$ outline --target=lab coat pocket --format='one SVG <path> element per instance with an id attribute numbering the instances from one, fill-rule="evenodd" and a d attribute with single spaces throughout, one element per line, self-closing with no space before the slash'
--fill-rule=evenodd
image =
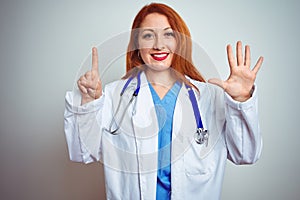
<path id="1" fill-rule="evenodd" d="M 210 175 L 214 173 L 215 169 L 214 154 L 213 156 L 214 152 L 213 151 L 204 157 L 201 157 L 200 154 L 203 149 L 203 148 L 207 148 L 204 143 L 202 145 L 195 143 L 197 142 L 192 142 L 190 147 L 184 155 L 184 160 L 185 174 L 188 176 L 193 176 L 197 175 L 198 176 L 203 176 L 203 179 L 209 179 Z"/>

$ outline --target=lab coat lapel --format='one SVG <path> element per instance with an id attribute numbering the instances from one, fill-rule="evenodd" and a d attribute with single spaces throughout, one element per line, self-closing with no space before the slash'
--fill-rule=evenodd
<path id="1" fill-rule="evenodd" d="M 194 118 L 193 110 L 190 99 L 189 98 L 188 92 L 184 84 L 182 84 L 182 86 L 177 98 L 176 104 L 174 112 L 173 122 L 172 145 L 172 162 L 174 162 L 181 158 L 186 150 L 190 147 L 192 141 L 193 135 L 196 129 L 195 116 Z"/>
<path id="2" fill-rule="evenodd" d="M 151 146 L 140 146 L 141 149 L 139 149 L 140 153 L 148 153 L 157 152 L 156 148 L 157 146 L 158 124 L 155 108 L 152 98 L 151 91 L 150 91 L 146 77 L 143 72 L 141 75 L 141 86 L 140 91 L 137 97 L 134 108 L 134 113 L 132 117 L 133 127 L 136 135 L 135 135 L 138 140 L 139 144 L 147 144 L 151 143 Z"/>
<path id="3" fill-rule="evenodd" d="M 208 144 L 197 144 L 194 139 L 194 136 L 196 132 L 197 128 L 196 122 L 195 118 L 194 113 L 187 89 L 184 84 L 183 85 L 178 96 L 176 105 L 174 113 L 173 124 L 172 147 L 172 161 L 180 159 L 186 151 L 193 146 L 197 147 L 198 154 L 201 159 L 208 155 L 213 148 L 217 141 L 219 137 L 219 133 L 216 131 L 210 131 L 212 127 L 208 127 L 207 121 L 207 117 L 210 115 L 207 108 L 211 106 L 206 103 L 206 105 L 203 104 L 200 99 L 196 94 L 196 96 L 201 117 L 204 128 L 209 129 L 209 137 Z"/>
<path id="4" fill-rule="evenodd" d="M 141 75 L 141 88 L 135 103 L 135 109 L 134 114 L 132 117 L 132 121 L 137 150 L 139 161 L 140 188 L 142 195 L 148 199 L 155 199 L 156 191 L 157 168 L 158 134 L 158 123 L 155 109 L 151 94 L 146 77 L 143 72 Z"/>

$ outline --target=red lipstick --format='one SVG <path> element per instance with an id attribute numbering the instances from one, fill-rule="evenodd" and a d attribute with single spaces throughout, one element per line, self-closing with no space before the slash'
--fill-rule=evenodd
<path id="1" fill-rule="evenodd" d="M 163 52 L 161 53 L 155 53 L 151 54 L 152 58 L 157 61 L 162 61 L 166 59 L 168 57 L 169 53 Z"/>

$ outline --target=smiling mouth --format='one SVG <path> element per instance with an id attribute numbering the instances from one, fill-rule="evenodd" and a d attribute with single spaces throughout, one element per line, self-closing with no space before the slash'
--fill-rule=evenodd
<path id="1" fill-rule="evenodd" d="M 152 58 L 157 61 L 162 61 L 166 59 L 168 57 L 169 53 L 153 53 L 155 54 L 151 54 Z"/>

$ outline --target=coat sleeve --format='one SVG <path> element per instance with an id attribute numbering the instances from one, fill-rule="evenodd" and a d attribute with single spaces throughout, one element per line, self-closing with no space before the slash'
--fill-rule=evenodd
<path id="1" fill-rule="evenodd" d="M 78 94 L 76 95 L 74 91 L 66 93 L 65 101 L 64 124 L 64 129 L 69 152 L 69 156 L 72 161 L 88 163 L 100 160 L 101 142 L 101 131 L 102 111 L 104 103 L 105 96 L 104 94 L 98 99 L 88 103 L 82 106 L 77 105 L 75 98 L 78 98 Z"/>
<path id="2" fill-rule="evenodd" d="M 254 91 L 252 97 L 245 102 L 238 102 L 234 100 L 226 93 L 225 94 L 225 140 L 228 152 L 228 159 L 237 164 L 251 164 L 256 162 L 259 158 L 261 153 L 262 147 L 262 140 L 260 130 L 258 117 L 258 113 L 257 90 L 255 85 Z"/>

